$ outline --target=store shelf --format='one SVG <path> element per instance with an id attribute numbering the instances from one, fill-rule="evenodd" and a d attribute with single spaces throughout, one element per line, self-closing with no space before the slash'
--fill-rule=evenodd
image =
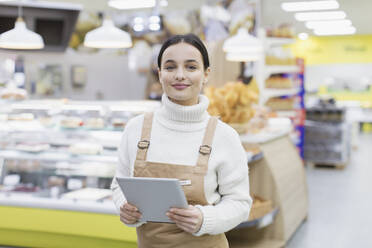
<path id="1" fill-rule="evenodd" d="M 300 90 L 296 88 L 286 89 L 274 89 L 266 88 L 264 92 L 262 93 L 262 97 L 263 97 L 267 99 L 274 97 L 285 96 L 289 96 L 296 95 L 299 91 Z"/>
<path id="2" fill-rule="evenodd" d="M 83 212 L 101 213 L 108 214 L 116 214 L 117 212 L 116 208 L 112 200 L 108 200 L 100 202 L 94 201 L 81 200 L 48 198 L 36 197 L 33 196 L 28 193 L 6 193 L 0 192 L 0 205 L 5 206 L 23 207 L 48 209 L 63 210 L 67 210 Z"/>
<path id="3" fill-rule="evenodd" d="M 283 136 L 287 135 L 291 132 L 293 128 L 289 119 L 287 118 L 270 118 L 269 121 L 267 128 L 263 129 L 261 132 L 254 134 L 241 134 L 240 137 L 242 143 L 254 144 L 258 144 L 265 143 L 269 141 L 274 140 Z"/>
<path id="4" fill-rule="evenodd" d="M 94 155 L 74 155 L 67 153 L 48 152 L 34 153 L 23 152 L 12 150 L 0 150 L 0 158 L 9 159 L 16 159 L 33 160 L 37 160 L 60 161 L 79 161 L 96 162 L 117 163 L 118 159 L 117 156 Z"/>
<path id="5" fill-rule="evenodd" d="M 291 118 L 292 118 L 296 117 L 297 113 L 295 110 L 277 110 L 275 111 L 278 117 Z"/>
<path id="6" fill-rule="evenodd" d="M 300 68 L 296 65 L 287 65 L 289 66 L 283 65 L 268 65 L 266 66 L 265 67 L 265 74 L 266 78 L 273 74 L 286 73 L 296 73 L 300 71 Z"/>
<path id="7" fill-rule="evenodd" d="M 288 38 L 272 37 L 266 37 L 265 42 L 267 46 L 278 46 L 291 44 L 296 42 L 296 39 L 292 38 Z"/>
<path id="8" fill-rule="evenodd" d="M 238 225 L 236 228 L 237 229 L 249 227 L 252 227 L 263 228 L 273 223 L 274 219 L 277 214 L 279 210 L 278 207 L 271 211 L 271 212 L 260 218 L 244 222 Z"/>

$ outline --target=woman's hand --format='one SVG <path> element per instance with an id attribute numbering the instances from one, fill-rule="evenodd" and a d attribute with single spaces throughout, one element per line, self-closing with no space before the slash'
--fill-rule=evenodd
<path id="1" fill-rule="evenodd" d="M 188 205 L 190 206 L 186 209 L 174 208 L 170 209 L 167 213 L 167 216 L 173 221 L 174 221 L 177 226 L 187 232 L 191 233 L 195 233 L 199 231 L 201 227 L 203 220 L 203 215 L 199 208 L 194 207 L 196 206 Z"/>
<path id="2" fill-rule="evenodd" d="M 128 203 L 124 203 L 120 208 L 120 220 L 125 224 L 133 224 L 137 222 L 141 217 L 142 216 L 141 214 L 135 206 Z"/>

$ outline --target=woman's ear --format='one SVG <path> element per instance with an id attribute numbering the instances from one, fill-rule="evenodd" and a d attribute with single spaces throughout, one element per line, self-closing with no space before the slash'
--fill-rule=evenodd
<path id="1" fill-rule="evenodd" d="M 157 68 L 159 81 L 161 84 L 162 85 L 161 75 L 161 71 L 159 67 Z"/>

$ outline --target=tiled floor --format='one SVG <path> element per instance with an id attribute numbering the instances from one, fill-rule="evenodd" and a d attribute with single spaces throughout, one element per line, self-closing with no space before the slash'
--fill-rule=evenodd
<path id="1" fill-rule="evenodd" d="M 287 245 L 287 248 L 372 248 L 372 134 L 361 134 L 358 139 L 358 148 L 352 151 L 350 163 L 343 170 L 318 168 L 307 168 L 307 176 L 309 188 L 309 198 L 310 202 L 308 219 L 297 231 Z"/>

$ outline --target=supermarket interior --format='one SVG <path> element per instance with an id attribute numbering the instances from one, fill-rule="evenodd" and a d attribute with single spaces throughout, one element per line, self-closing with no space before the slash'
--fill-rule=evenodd
<path id="1" fill-rule="evenodd" d="M 367 0 L 121 0 L 0 0 L 0 247 L 137 247 L 136 229 L 122 224 L 110 188 L 119 162 L 118 150 L 127 122 L 138 115 L 154 111 L 162 106 L 163 89 L 158 74 L 158 54 L 164 41 L 174 35 L 193 33 L 202 40 L 209 53 L 210 71 L 207 84 L 201 91 L 209 100 L 208 113 L 231 126 L 238 134 L 248 157 L 249 189 L 253 202 L 248 219 L 225 233 L 230 248 L 277 248 L 372 247 L 372 179 L 372 38 L 371 17 L 372 1 Z"/>

